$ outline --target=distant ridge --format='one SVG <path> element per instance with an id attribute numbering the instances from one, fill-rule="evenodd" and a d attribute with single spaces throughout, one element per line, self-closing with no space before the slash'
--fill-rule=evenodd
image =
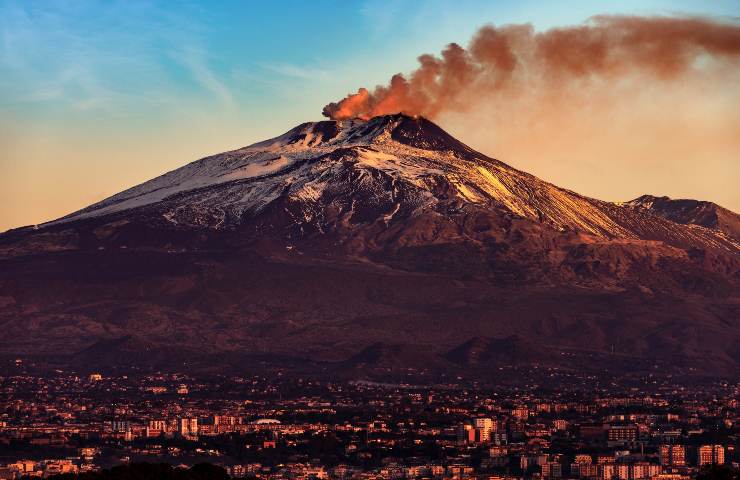
<path id="1" fill-rule="evenodd" d="M 740 242 L 740 215 L 733 212 L 712 202 L 687 199 L 672 199 L 666 196 L 658 197 L 650 195 L 644 195 L 626 203 L 629 205 L 644 208 L 655 214 L 672 221 L 683 224 L 694 224 L 721 231 Z"/>

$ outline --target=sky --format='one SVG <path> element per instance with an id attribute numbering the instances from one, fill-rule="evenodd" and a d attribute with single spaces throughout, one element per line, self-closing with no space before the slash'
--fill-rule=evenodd
<path id="1" fill-rule="evenodd" d="M 420 53 L 438 54 L 450 41 L 466 45 L 480 26 L 531 23 L 537 31 L 578 24 L 598 14 L 647 15 L 695 15 L 736 22 L 740 16 L 740 2 L 671 0 L 535 2 L 531 1 L 334 1 L 234 2 L 0 0 L 0 231 L 54 219 L 196 159 L 274 137 L 302 122 L 320 119 L 323 106 L 363 87 L 386 83 L 392 74 L 414 70 Z M 437 118 L 440 125 L 475 148 L 556 184 L 603 200 L 622 201 L 645 193 L 712 200 L 740 212 L 740 110 L 738 86 L 715 79 L 696 79 L 671 91 L 647 85 L 637 100 L 607 102 L 610 108 L 581 105 L 552 118 L 559 130 L 543 127 L 521 112 L 534 112 L 531 105 L 506 105 L 519 113 L 479 110 L 465 118 L 453 115 Z M 504 127 L 507 117 L 527 128 Z"/>

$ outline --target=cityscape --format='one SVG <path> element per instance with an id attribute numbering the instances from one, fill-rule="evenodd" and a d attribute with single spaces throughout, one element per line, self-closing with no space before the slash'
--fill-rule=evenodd
<path id="1" fill-rule="evenodd" d="M 93 472 L 123 464 L 166 462 L 186 466 L 207 463 L 221 467 L 233 478 L 287 479 L 524 479 L 677 480 L 693 478 L 710 467 L 738 468 L 740 428 L 740 383 L 712 381 L 693 387 L 653 375 L 624 379 L 570 376 L 559 389 L 527 379 L 518 385 L 494 386 L 463 379 L 425 386 L 296 377 L 281 371 L 251 376 L 216 376 L 196 378 L 187 374 L 75 374 L 59 371 L 47 376 L 34 376 L 21 361 L 0 377 L 0 479 L 13 479 Z"/>

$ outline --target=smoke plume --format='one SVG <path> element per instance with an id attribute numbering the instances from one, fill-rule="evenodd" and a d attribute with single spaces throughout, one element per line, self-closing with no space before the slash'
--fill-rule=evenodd
<path id="1" fill-rule="evenodd" d="M 707 68 L 712 64 L 737 62 L 740 58 L 740 25 L 697 18 L 597 16 L 582 25 L 537 32 L 529 25 L 485 26 L 477 32 L 466 49 L 454 43 L 447 46 L 439 56 L 425 54 L 418 57 L 419 67 L 407 76 L 399 73 L 393 76 L 388 84 L 370 90 L 363 88 L 341 100 L 324 107 L 323 114 L 333 119 L 364 118 L 399 112 L 433 118 L 445 113 L 466 111 L 499 96 L 526 96 L 528 90 L 557 92 L 560 88 L 578 88 L 600 82 L 615 83 L 638 76 L 666 82 L 674 80 L 691 71 Z"/>
<path id="2" fill-rule="evenodd" d="M 536 32 L 530 25 L 486 26 L 478 31 L 466 49 L 452 43 L 439 55 L 421 55 L 418 68 L 408 75 L 395 74 L 387 85 L 363 90 L 323 109 L 326 116 L 341 119 L 402 112 L 432 118 L 446 130 L 475 149 L 560 185 L 590 196 L 610 200 L 629 200 L 645 193 L 711 200 L 740 212 L 740 156 L 740 24 L 718 22 L 702 18 L 662 17 L 618 17 L 600 16 L 578 26 Z"/>

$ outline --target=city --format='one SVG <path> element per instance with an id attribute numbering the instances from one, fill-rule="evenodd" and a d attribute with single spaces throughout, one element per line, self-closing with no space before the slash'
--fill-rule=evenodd
<path id="1" fill-rule="evenodd" d="M 692 478 L 711 465 L 738 470 L 740 425 L 740 384 L 713 380 L 693 389 L 654 375 L 621 380 L 571 375 L 559 389 L 530 379 L 521 371 L 522 384 L 488 385 L 460 378 L 427 386 L 295 377 L 280 371 L 251 376 L 215 376 L 198 378 L 184 374 L 68 374 L 60 371 L 44 376 L 33 375 L 20 360 L 0 378 L 0 479 L 13 479 L 91 472 L 121 464 L 147 462 L 189 466 L 205 462 L 223 467 L 230 476 L 266 479 L 516 479 L 520 478 L 630 480 L 676 480 Z"/>

